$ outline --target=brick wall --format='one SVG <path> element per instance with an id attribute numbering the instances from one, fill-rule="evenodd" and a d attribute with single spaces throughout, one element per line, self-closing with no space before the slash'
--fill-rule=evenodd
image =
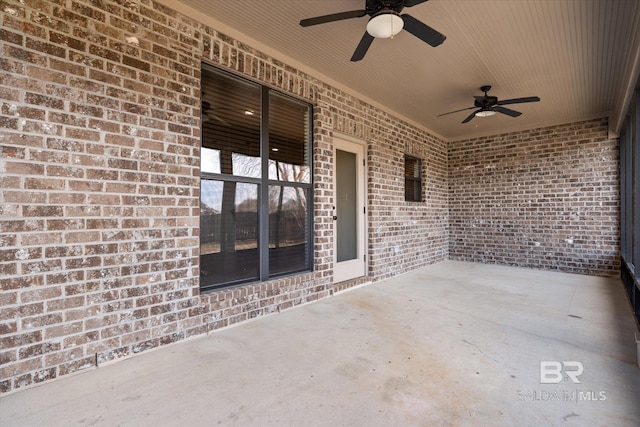
<path id="1" fill-rule="evenodd" d="M 597 275 L 610 275 L 619 273 L 619 203 L 618 140 L 608 138 L 606 118 L 489 137 L 449 143 L 450 259 L 545 269 Z"/>
<path id="2" fill-rule="evenodd" d="M 4 0 L 0 8 L 0 392 L 11 391 L 198 334 L 328 296 L 364 279 L 345 284 L 332 284 L 332 135 L 335 130 L 361 139 L 367 144 L 369 169 L 369 280 L 377 280 L 446 258 L 448 241 L 447 152 L 446 143 L 326 84 L 152 1 L 107 1 Z M 314 272 L 202 295 L 199 291 L 199 96 L 201 60 L 228 69 L 303 98 L 314 104 Z M 408 205 L 403 199 L 403 156 L 407 151 L 424 159 L 425 203 Z"/>
<path id="3" fill-rule="evenodd" d="M 448 258 L 448 237 L 447 162 L 447 146 L 428 135 L 417 134 L 414 129 L 404 126 L 387 130 L 388 136 L 372 142 L 369 147 L 369 207 L 372 220 L 369 228 L 371 261 L 370 266 L 374 274 L 382 278 L 387 277 Z M 423 203 L 405 202 L 404 185 L 404 154 L 409 154 L 422 159 L 423 193 Z M 384 135 L 385 130 L 381 129 L 380 134 Z"/>

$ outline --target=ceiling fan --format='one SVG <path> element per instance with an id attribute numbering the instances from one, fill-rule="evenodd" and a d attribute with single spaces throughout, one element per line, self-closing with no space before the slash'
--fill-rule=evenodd
<path id="1" fill-rule="evenodd" d="M 362 17 L 366 15 L 370 16 L 365 32 L 350 61 L 359 61 L 363 58 L 375 38 L 391 38 L 397 34 L 403 29 L 432 46 L 435 47 L 443 43 L 446 37 L 434 29 L 411 16 L 407 14 L 399 15 L 405 7 L 411 7 L 423 3 L 429 0 L 365 0 L 365 9 L 349 11 L 315 17 L 301 20 L 300 25 L 304 27 L 343 20 Z"/>
<path id="2" fill-rule="evenodd" d="M 210 102 L 205 100 L 201 101 L 202 117 L 203 122 L 211 121 L 211 119 L 215 120 L 225 126 L 230 127 L 229 123 L 218 115 L 214 113 Z"/>
<path id="3" fill-rule="evenodd" d="M 462 111 L 473 109 L 477 109 L 460 123 L 466 123 L 472 120 L 475 116 L 482 117 L 486 117 L 494 115 L 498 112 L 513 117 L 518 117 L 523 113 L 507 108 L 501 106 L 506 105 L 522 103 L 536 102 L 540 101 L 540 98 L 536 96 L 509 99 L 500 101 L 497 97 L 488 95 L 487 92 L 491 89 L 491 85 L 485 85 L 479 89 L 484 92 L 484 96 L 474 96 L 474 106 L 442 114 L 437 116 L 438 117 Z"/>

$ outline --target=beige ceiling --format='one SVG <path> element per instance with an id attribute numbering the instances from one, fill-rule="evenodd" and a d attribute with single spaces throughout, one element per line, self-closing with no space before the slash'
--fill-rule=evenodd
<path id="1" fill-rule="evenodd" d="M 161 0 L 162 3 L 213 27 L 276 58 L 314 75 L 448 140 L 495 134 L 604 116 L 609 116 L 611 134 L 616 134 L 638 77 L 640 58 L 640 0 L 431 0 L 403 11 L 431 26 L 448 37 L 443 44 L 434 48 L 404 31 L 392 39 L 375 39 L 363 61 L 351 63 L 350 58 L 364 32 L 368 16 L 303 28 L 299 24 L 300 19 L 364 8 L 365 0 Z M 482 94 L 478 88 L 484 84 L 493 85 L 489 94 L 501 99 L 540 96 L 541 102 L 508 106 L 523 113 L 521 117 L 513 118 L 500 114 L 487 118 L 475 118 L 467 124 L 460 123 L 472 110 L 440 117 L 438 114 L 473 106 L 473 96 Z"/>

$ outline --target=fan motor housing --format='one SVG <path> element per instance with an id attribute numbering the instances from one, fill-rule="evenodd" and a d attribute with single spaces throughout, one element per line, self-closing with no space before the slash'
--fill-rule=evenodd
<path id="1" fill-rule="evenodd" d="M 369 15 L 375 14 L 383 10 L 392 10 L 398 13 L 400 13 L 405 6 L 403 0 L 394 0 L 390 1 L 382 0 L 366 0 L 366 10 Z"/>
<path id="2" fill-rule="evenodd" d="M 475 99 L 474 104 L 476 107 L 481 108 L 488 108 L 497 104 L 498 100 L 498 98 L 494 96 L 490 96 L 486 95 L 485 96 L 479 99 Z"/>

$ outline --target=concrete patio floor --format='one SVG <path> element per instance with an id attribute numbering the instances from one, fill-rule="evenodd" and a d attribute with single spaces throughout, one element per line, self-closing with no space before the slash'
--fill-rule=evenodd
<path id="1" fill-rule="evenodd" d="M 573 425 L 640 426 L 640 380 L 634 336 L 636 328 L 620 280 L 498 266 L 447 261 L 394 278 L 355 289 L 324 300 L 151 351 L 121 361 L 0 397 L 0 426 L 356 426 L 516 426 Z M 579 362 L 585 367 L 576 384 L 567 374 L 560 383 L 541 383 L 540 361 Z M 566 372 L 576 371 L 578 365 L 567 364 Z M 545 381 L 555 377 L 545 370 Z"/>

